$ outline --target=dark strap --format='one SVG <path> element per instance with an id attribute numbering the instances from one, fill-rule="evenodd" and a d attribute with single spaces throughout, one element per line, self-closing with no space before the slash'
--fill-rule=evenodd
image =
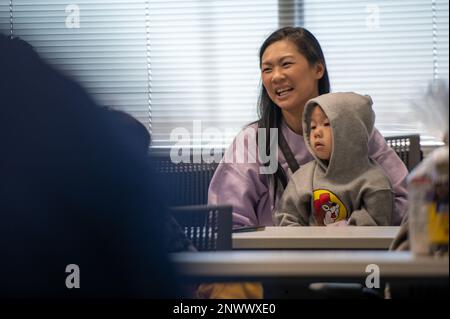
<path id="1" fill-rule="evenodd" d="M 280 129 L 278 136 L 278 144 L 287 162 L 289 167 L 293 173 L 299 169 L 299 165 L 296 160 L 285 138 Z M 282 167 L 280 163 L 278 163 L 278 168 L 275 174 L 277 181 L 278 179 L 285 190 L 288 180 L 286 173 Z M 275 200 L 278 187 L 276 180 L 275 179 L 274 192 L 274 202 Z"/>
<path id="2" fill-rule="evenodd" d="M 289 167 L 293 173 L 299 169 L 299 165 L 296 160 L 280 128 L 278 131 L 278 144 L 287 162 Z M 286 173 L 278 161 L 278 168 L 274 175 L 276 177 L 274 187 L 274 202 L 275 202 L 276 195 L 278 187 L 277 179 L 280 182 L 284 189 L 286 188 L 288 181 Z"/>
<path id="3" fill-rule="evenodd" d="M 294 173 L 299 169 L 299 165 L 294 156 L 283 134 L 281 129 L 279 129 L 278 136 L 278 143 L 281 150 L 287 162 L 290 169 L 291 169 L 292 173 Z"/>
<path id="4" fill-rule="evenodd" d="M 278 163 L 278 168 L 274 175 L 277 177 L 277 178 L 281 183 L 283 187 L 283 189 L 285 189 L 287 185 L 287 177 L 285 172 L 280 163 Z M 276 191 L 278 187 L 278 186 L 277 182 L 274 186 L 275 188 L 274 196 L 276 196 Z M 276 180 L 274 181 L 276 182 Z"/>

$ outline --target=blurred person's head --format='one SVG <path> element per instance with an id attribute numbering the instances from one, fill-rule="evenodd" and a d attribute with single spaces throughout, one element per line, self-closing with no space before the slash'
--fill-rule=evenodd
<path id="1" fill-rule="evenodd" d="M 129 135 L 135 137 L 128 142 L 135 144 L 132 146 L 137 148 L 135 149 L 141 149 L 144 156 L 148 154 L 151 141 L 151 137 L 148 131 L 145 126 L 132 116 L 126 112 L 112 109 L 108 109 L 111 117 L 116 117 L 121 126 Z"/>
<path id="2" fill-rule="evenodd" d="M 173 275 L 164 250 L 160 243 L 164 235 L 164 195 L 160 193 L 149 167 L 149 163 L 144 153 L 150 137 L 144 127 L 132 118 L 100 107 L 86 94 L 82 87 L 41 60 L 32 47 L 23 41 L 0 35 L 0 145 L 2 152 L 0 160 L 0 248 L 2 259 L 0 266 L 0 296 L 9 297 L 174 297 Z M 77 264 L 80 269 L 80 289 L 68 289 L 64 283 L 68 275 L 65 271 L 68 264 Z"/>

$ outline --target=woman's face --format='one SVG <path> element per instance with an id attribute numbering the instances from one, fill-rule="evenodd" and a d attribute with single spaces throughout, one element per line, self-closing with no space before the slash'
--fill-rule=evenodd
<path id="1" fill-rule="evenodd" d="M 261 72 L 263 84 L 271 100 L 284 111 L 291 112 L 293 111 L 301 113 L 306 102 L 310 99 L 318 96 L 318 80 L 323 76 L 324 70 L 322 64 L 310 65 L 304 56 L 298 52 L 296 45 L 289 40 L 281 40 L 269 45 L 263 54 L 261 64 Z"/>

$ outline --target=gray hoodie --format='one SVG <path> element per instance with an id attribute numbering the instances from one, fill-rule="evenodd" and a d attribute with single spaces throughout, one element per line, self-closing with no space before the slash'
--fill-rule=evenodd
<path id="1" fill-rule="evenodd" d="M 368 140 L 373 128 L 375 117 L 370 96 L 364 96 L 353 93 L 331 93 L 322 95 L 307 102 L 303 115 L 303 135 L 308 149 L 314 156 L 315 160 L 301 167 L 292 177 L 274 213 L 274 221 L 276 225 L 325 225 L 344 220 L 353 225 L 390 225 L 394 204 L 394 195 L 389 181 L 381 167 L 368 157 Z M 309 139 L 311 116 L 313 110 L 316 105 L 320 105 L 330 122 L 333 138 L 333 147 L 331 157 L 328 163 L 316 157 L 311 147 Z"/>

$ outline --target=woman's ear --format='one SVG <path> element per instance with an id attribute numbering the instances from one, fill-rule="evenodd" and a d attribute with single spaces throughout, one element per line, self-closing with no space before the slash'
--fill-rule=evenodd
<path id="1" fill-rule="evenodd" d="M 325 69 L 322 63 L 316 63 L 314 67 L 315 69 L 316 79 L 321 79 L 323 77 L 325 70 Z"/>

